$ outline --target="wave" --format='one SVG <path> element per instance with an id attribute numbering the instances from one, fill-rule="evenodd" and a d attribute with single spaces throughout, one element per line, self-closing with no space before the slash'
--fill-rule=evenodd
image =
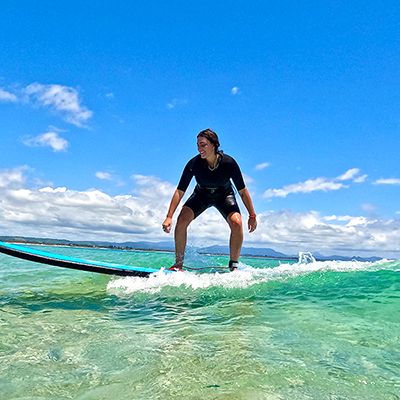
<path id="1" fill-rule="evenodd" d="M 163 269 L 146 279 L 134 277 L 130 277 L 118 278 L 109 282 L 106 289 L 115 293 L 129 294 L 138 293 L 155 293 L 159 292 L 166 287 L 186 287 L 194 290 L 211 288 L 215 287 L 232 288 L 247 288 L 254 285 L 272 281 L 280 281 L 295 278 L 304 275 L 316 273 L 337 272 L 344 273 L 348 272 L 367 271 L 373 272 L 383 270 L 400 271 L 400 261 L 382 260 L 378 262 L 340 261 L 311 261 L 308 257 L 307 262 L 300 262 L 292 264 L 283 263 L 276 267 L 262 268 L 258 268 L 242 263 L 239 264 L 239 269 L 232 273 L 197 273 L 189 271 L 172 273 L 168 272 Z"/>

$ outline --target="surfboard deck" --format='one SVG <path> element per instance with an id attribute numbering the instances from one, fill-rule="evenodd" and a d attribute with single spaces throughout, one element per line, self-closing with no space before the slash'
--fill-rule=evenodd
<path id="1" fill-rule="evenodd" d="M 0 241 L 0 252 L 8 255 L 14 257 L 43 264 L 60 267 L 98 273 L 122 276 L 128 276 L 149 277 L 151 274 L 160 271 L 157 269 L 148 268 L 110 263 L 83 259 L 52 253 L 20 245 L 8 243 Z"/>

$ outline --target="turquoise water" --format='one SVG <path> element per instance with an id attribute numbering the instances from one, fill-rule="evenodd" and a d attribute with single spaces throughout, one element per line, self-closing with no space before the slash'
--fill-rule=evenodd
<path id="1" fill-rule="evenodd" d="M 148 279 L 130 277 L 120 278 L 44 266 L 0 255 L 0 397 L 6 399 L 317 399 L 400 399 L 400 261 L 389 261 L 372 264 L 356 262 L 320 262 L 301 264 L 243 257 L 239 272 L 226 274 L 160 273 Z M 173 255 L 167 253 L 43 247 L 43 249 L 82 258 L 158 268 L 172 263 Z M 226 265 L 227 258 L 192 254 L 187 262 L 193 265 Z"/>

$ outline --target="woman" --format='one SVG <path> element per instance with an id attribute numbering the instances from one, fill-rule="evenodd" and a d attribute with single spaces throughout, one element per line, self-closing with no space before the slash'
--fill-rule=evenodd
<path id="1" fill-rule="evenodd" d="M 175 232 L 175 251 L 176 257 L 175 264 L 169 269 L 182 271 L 187 238 L 187 230 L 190 223 L 204 211 L 211 206 L 216 207 L 226 220 L 231 230 L 230 239 L 230 256 L 229 267 L 231 271 L 237 270 L 243 239 L 242 219 L 232 186 L 231 179 L 235 185 L 249 214 L 248 225 L 249 232 L 253 232 L 257 226 L 256 216 L 250 195 L 245 185 L 239 166 L 233 158 L 219 150 L 220 143 L 217 134 L 209 128 L 200 132 L 197 136 L 197 145 L 199 154 L 190 160 L 185 167 L 177 188 L 173 194 L 166 218 L 162 225 L 163 229 L 167 234 L 171 231 L 172 217 L 190 183 L 193 175 L 197 183 L 193 193 L 183 206 L 177 221 Z"/>

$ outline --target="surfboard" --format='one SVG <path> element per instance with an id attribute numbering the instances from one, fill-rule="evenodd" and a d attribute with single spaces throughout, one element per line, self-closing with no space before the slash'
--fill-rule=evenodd
<path id="1" fill-rule="evenodd" d="M 8 255 L 14 257 L 43 264 L 72 269 L 98 273 L 122 276 L 128 276 L 149 277 L 151 274 L 159 271 L 158 269 L 154 269 L 127 265 L 122 265 L 83 259 L 57 254 L 15 244 L 8 243 L 0 241 L 0 252 Z"/>

